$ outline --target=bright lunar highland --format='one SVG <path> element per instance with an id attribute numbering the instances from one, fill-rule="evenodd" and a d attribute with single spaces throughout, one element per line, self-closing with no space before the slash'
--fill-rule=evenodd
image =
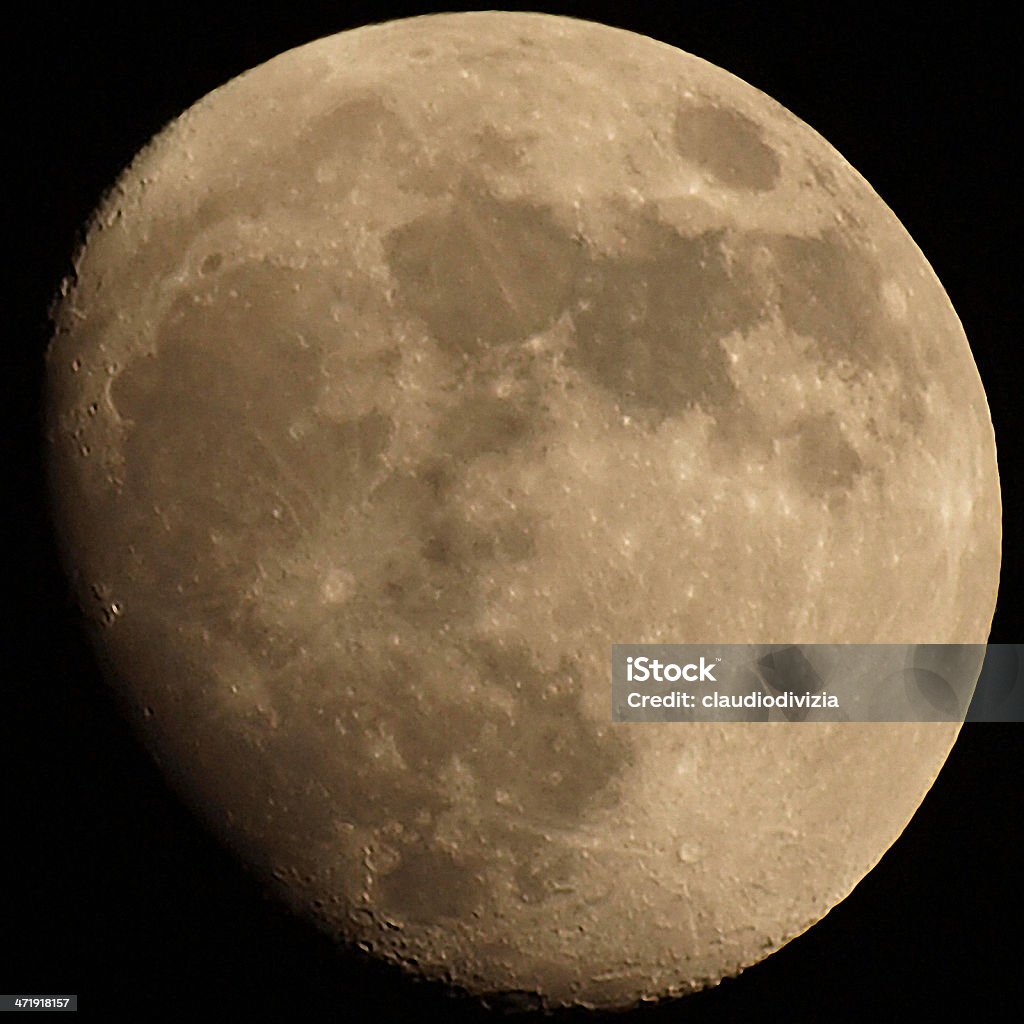
<path id="1" fill-rule="evenodd" d="M 895 215 L 832 147 L 769 97 L 699 58 L 626 31 L 542 14 L 474 13 L 417 18 L 349 31 L 290 51 L 211 92 L 140 153 L 99 208 L 55 314 L 48 401 L 54 507 L 69 566 L 111 672 L 169 777 L 243 859 L 324 930 L 417 972 L 480 992 L 534 992 L 548 1004 L 615 1006 L 703 987 L 767 956 L 844 898 L 900 834 L 938 772 L 957 734 L 957 724 L 759 723 L 612 725 L 609 659 L 613 643 L 985 643 L 994 609 L 1000 560 L 1000 506 L 993 427 L 967 340 L 940 282 Z"/>

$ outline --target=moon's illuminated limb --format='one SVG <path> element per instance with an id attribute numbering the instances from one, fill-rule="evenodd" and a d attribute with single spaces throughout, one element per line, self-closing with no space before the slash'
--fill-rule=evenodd
<path id="1" fill-rule="evenodd" d="M 827 143 L 768 98 L 701 60 L 620 30 L 537 15 L 477 14 L 418 19 L 346 33 L 290 52 L 204 98 L 139 157 L 96 216 L 50 355 L 54 490 L 71 560 L 113 663 L 156 745 L 218 830 L 327 927 L 474 988 L 536 989 L 550 1000 L 613 1004 L 701 985 L 757 960 L 819 918 L 874 864 L 913 813 L 954 740 L 955 726 L 611 726 L 607 662 L 612 641 L 983 642 L 992 615 L 999 565 L 999 500 L 991 422 L 966 339 L 939 282 L 891 212 Z"/>

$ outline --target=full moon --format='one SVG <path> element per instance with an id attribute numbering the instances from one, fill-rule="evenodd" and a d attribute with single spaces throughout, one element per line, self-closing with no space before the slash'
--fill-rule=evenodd
<path id="1" fill-rule="evenodd" d="M 985 643 L 994 610 L 1000 562 L 1000 501 L 994 437 L 981 381 L 957 315 L 925 257 L 877 194 L 825 140 L 767 96 L 704 60 L 627 31 L 549 15 L 488 12 L 420 17 L 352 30 L 291 50 L 213 91 L 163 131 L 133 162 L 97 210 L 56 310 L 49 358 L 48 433 L 54 511 L 72 577 L 112 678 L 169 778 L 227 844 L 301 914 L 341 942 L 479 994 L 528 993 L 546 1005 L 619 1006 L 700 989 L 765 958 L 840 902 L 902 833 L 957 737 L 957 723 L 612 723 L 609 663 L 612 643 Z"/>

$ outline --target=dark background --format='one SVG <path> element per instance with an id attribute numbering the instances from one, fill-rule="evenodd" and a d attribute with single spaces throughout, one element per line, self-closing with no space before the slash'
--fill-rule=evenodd
<path id="1" fill-rule="evenodd" d="M 480 1008 L 371 964 L 337 957 L 326 941 L 291 919 L 212 841 L 166 788 L 105 690 L 62 584 L 43 507 L 38 446 L 38 401 L 47 306 L 68 263 L 79 230 L 105 189 L 149 136 L 213 87 L 292 46 L 356 25 L 431 10 L 419 4 L 210 2 L 206 4 L 23 4 L 7 35 L 8 166 L 22 181 L 12 194 L 16 261 L 9 279 L 5 385 L 14 421 L 4 440 L 14 521 L 11 630 L 3 679 L 0 898 L 0 992 L 78 992 L 84 1010 L 102 1020 L 125 1014 L 140 1020 L 197 1013 L 201 1000 L 217 1017 L 386 1021 L 475 1020 L 487 1017 Z M 958 3 L 919 17 L 884 6 L 716 3 L 531 5 L 527 8 L 574 14 L 652 35 L 721 65 L 780 101 L 831 141 L 894 209 L 938 272 L 964 324 L 989 395 L 1000 447 L 1005 539 L 1002 590 L 992 641 L 1020 642 L 1021 500 L 1018 447 L 1023 436 L 1015 372 L 1017 334 L 1010 335 L 1010 289 L 1017 286 L 1019 181 L 1010 154 L 1018 133 L 1017 64 L 1009 29 L 978 4 Z M 760 965 L 698 997 L 637 1012 L 641 1021 L 889 1021 L 924 1012 L 946 1021 L 967 1010 L 991 1021 L 1020 1011 L 1022 756 L 1022 725 L 966 726 L 939 779 L 906 832 L 850 897 L 811 930 Z"/>

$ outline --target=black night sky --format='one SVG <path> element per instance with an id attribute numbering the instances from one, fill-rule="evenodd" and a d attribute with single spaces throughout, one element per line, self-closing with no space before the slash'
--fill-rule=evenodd
<path id="1" fill-rule="evenodd" d="M 358 24 L 438 10 L 421 4 L 209 2 L 192 6 L 153 3 L 25 4 L 8 22 L 9 165 L 19 182 L 11 200 L 16 242 L 7 295 L 15 310 L 4 357 L 14 423 L 6 437 L 14 564 L 0 738 L 4 762 L 0 920 L 0 993 L 78 993 L 83 1011 L 103 1020 L 179 1018 L 206 1009 L 214 1018 L 331 1019 L 360 1022 L 481 1021 L 495 1018 L 480 1007 L 371 963 L 337 956 L 328 941 L 291 918 L 213 841 L 168 788 L 136 741 L 101 679 L 58 567 L 43 497 L 39 412 L 47 307 L 68 265 L 77 234 L 106 187 L 154 132 L 215 86 L 290 47 Z M 1019 265 L 1019 178 L 1010 154 L 1019 123 L 1017 62 L 1008 27 L 975 3 L 934 6 L 921 17 L 889 5 L 720 3 L 534 4 L 523 8 L 587 17 L 651 35 L 717 63 L 772 96 L 820 132 L 862 173 L 903 222 L 941 278 L 964 325 L 989 396 L 999 444 L 1004 510 L 1004 573 L 992 641 L 1022 642 L 1020 587 L 1024 546 L 1019 446 L 1024 438 L 1016 371 L 1018 330 L 1009 313 Z M 924 1015 L 943 1021 L 970 1010 L 982 1020 L 1006 1019 L 1020 1010 L 1021 851 L 1024 725 L 968 725 L 920 811 L 902 837 L 850 897 L 808 933 L 737 979 L 680 1003 L 645 1008 L 615 1020 L 836 1022 Z"/>

